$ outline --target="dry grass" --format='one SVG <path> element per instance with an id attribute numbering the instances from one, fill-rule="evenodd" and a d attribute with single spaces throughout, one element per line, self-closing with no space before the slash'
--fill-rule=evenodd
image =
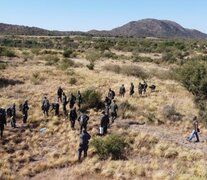
<path id="1" fill-rule="evenodd" d="M 19 58 L 19 65 L 15 67 L 11 66 L 1 72 L 5 78 L 21 80 L 25 84 L 18 84 L 1 89 L 0 101 L 2 108 L 15 102 L 19 104 L 25 99 L 29 100 L 30 109 L 28 122 L 31 128 L 19 128 L 14 131 L 7 125 L 5 132 L 5 140 L 1 141 L 0 154 L 1 158 L 0 165 L 0 179 L 6 179 L 27 178 L 35 175 L 41 173 L 36 179 L 48 179 L 58 179 L 62 177 L 66 179 L 69 177 L 73 179 L 110 179 L 185 179 L 194 178 L 207 179 L 206 168 L 206 155 L 200 150 L 194 150 L 185 145 L 178 145 L 173 142 L 160 138 L 151 132 L 143 132 L 138 126 L 134 128 L 125 128 L 121 126 L 124 121 L 122 118 L 117 119 L 118 122 L 113 125 L 109 131 L 120 133 L 126 137 L 130 145 L 127 160 L 114 161 L 109 159 L 105 161 L 100 161 L 96 155 L 94 155 L 93 149 L 89 149 L 89 157 L 80 164 L 76 162 L 79 137 L 78 124 L 76 124 L 76 131 L 72 131 L 67 120 L 61 115 L 60 118 L 52 117 L 52 112 L 48 119 L 44 119 L 40 109 L 41 98 L 46 94 L 51 102 L 55 101 L 57 87 L 61 86 L 67 94 L 78 90 L 82 91 L 90 87 L 93 87 L 101 92 L 103 100 L 106 95 L 109 87 L 115 90 L 117 95 L 120 86 L 124 83 L 127 90 L 126 97 L 116 97 L 118 105 L 127 101 L 132 108 L 126 109 L 124 113 L 125 118 L 137 122 L 149 121 L 149 116 L 153 116 L 151 124 L 156 124 L 160 121 L 164 123 L 163 127 L 170 133 L 181 132 L 179 141 L 190 131 L 191 125 L 189 117 L 192 114 L 198 114 L 198 110 L 193 102 L 192 95 L 189 93 L 179 84 L 171 80 L 163 80 L 156 77 L 147 80 L 148 84 L 155 84 L 158 90 L 154 93 L 147 92 L 146 96 L 140 97 L 137 92 L 137 86 L 141 79 L 131 76 L 127 76 L 102 70 L 103 62 L 97 62 L 94 71 L 90 71 L 85 67 L 70 68 L 74 73 L 67 73 L 53 66 L 45 66 L 45 62 L 38 57 L 40 56 L 35 56 L 26 62 Z M 162 116 L 162 108 L 167 104 L 172 105 L 184 116 L 183 121 L 174 123 L 170 122 Z M 89 132 L 94 136 L 97 132 L 99 121 L 100 112 L 90 110 Z M 151 69 L 155 68 L 167 71 L 168 68 L 148 63 L 139 63 L 138 65 L 144 69 Z M 129 97 L 129 93 L 130 81 L 135 84 L 135 93 L 134 97 Z M 37 83 L 31 83 L 31 79 L 34 73 L 38 73 L 42 79 Z M 71 85 L 68 83 L 71 78 L 77 79 L 77 83 Z M 21 116 L 18 111 L 18 126 L 21 126 Z M 39 132 L 41 128 L 47 128 L 44 133 Z M 205 129 L 201 133 L 206 134 Z M 203 142 L 202 146 L 207 146 Z M 113 62 L 116 63 L 120 65 L 120 62 Z M 119 114 L 123 113 L 120 109 Z M 183 129 L 183 132 L 177 131 Z"/>

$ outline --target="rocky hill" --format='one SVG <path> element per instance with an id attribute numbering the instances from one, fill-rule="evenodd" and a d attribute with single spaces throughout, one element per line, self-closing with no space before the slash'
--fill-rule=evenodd
<path id="1" fill-rule="evenodd" d="M 93 30 L 88 32 L 93 35 L 98 35 L 107 36 L 105 35 L 112 36 L 124 36 L 143 37 L 151 37 L 178 38 L 196 38 L 200 39 L 207 38 L 207 34 L 205 34 L 199 31 L 195 30 L 187 29 L 176 23 L 172 21 L 165 20 L 147 19 L 142 19 L 144 20 L 134 21 L 130 22 L 120 27 L 115 28 L 109 31 L 99 31 Z"/>
<path id="2" fill-rule="evenodd" d="M 13 25 L 0 23 L 0 35 L 34 35 L 41 36 L 39 35 L 45 36 L 49 35 L 54 36 L 77 35 L 83 35 L 106 36 L 114 36 L 141 37 L 174 38 L 190 38 L 203 39 L 207 38 L 207 34 L 205 34 L 197 30 L 195 30 L 187 29 L 183 27 L 175 22 L 166 20 L 146 19 L 142 19 L 144 20 L 134 21 L 130 22 L 120 27 L 115 28 L 109 31 L 103 30 L 104 31 L 92 30 L 87 32 L 73 31 L 52 31 L 35 27 L 21 26 L 17 25 Z"/>

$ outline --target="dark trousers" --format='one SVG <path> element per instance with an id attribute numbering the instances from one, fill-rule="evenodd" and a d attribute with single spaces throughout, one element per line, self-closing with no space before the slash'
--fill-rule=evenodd
<path id="1" fill-rule="evenodd" d="M 4 125 L 0 125 L 0 133 L 2 139 L 3 137 Z"/>
<path id="2" fill-rule="evenodd" d="M 28 113 L 23 113 L 23 122 L 25 125 L 26 121 L 27 123 Z"/>
<path id="3" fill-rule="evenodd" d="M 85 125 L 81 125 L 80 128 L 80 132 L 81 134 L 83 129 L 87 130 L 87 124 L 83 124 Z"/>
<path id="4" fill-rule="evenodd" d="M 49 116 L 48 111 L 49 110 L 43 110 L 43 114 L 47 116 L 48 117 Z"/>
<path id="5" fill-rule="evenodd" d="M 63 111 L 65 116 L 67 116 L 67 113 L 66 104 L 63 104 Z"/>
<path id="6" fill-rule="evenodd" d="M 75 103 L 70 103 L 70 109 L 72 109 L 73 108 Z"/>
<path id="7" fill-rule="evenodd" d="M 82 153 L 84 150 L 84 157 L 87 157 L 88 145 L 79 145 L 78 152 L 78 159 L 80 162 Z"/>
<path id="8" fill-rule="evenodd" d="M 70 120 L 71 126 L 71 128 L 74 128 L 75 124 L 75 120 Z"/>
<path id="9" fill-rule="evenodd" d="M 11 119 L 11 127 L 16 128 L 16 120 L 13 116 Z"/>

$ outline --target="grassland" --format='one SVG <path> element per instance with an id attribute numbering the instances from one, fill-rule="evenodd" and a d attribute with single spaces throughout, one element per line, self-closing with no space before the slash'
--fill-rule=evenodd
<path id="1" fill-rule="evenodd" d="M 193 95 L 184 88 L 181 83 L 175 81 L 171 74 L 172 69 L 179 66 L 182 61 L 187 61 L 187 57 L 197 57 L 198 52 L 205 55 L 205 48 L 201 49 L 205 42 L 198 46 L 192 42 L 185 42 L 185 49 L 181 51 L 189 53 L 182 59 L 177 56 L 168 62 L 162 59 L 162 55 L 166 53 L 163 49 L 145 49 L 144 40 L 127 40 L 126 46 L 122 46 L 122 39 L 102 41 L 96 38 L 92 44 L 89 37 L 72 37 L 68 39 L 61 38 L 57 39 L 45 37 L 47 41 L 35 37 L 31 39 L 41 44 L 37 47 L 25 47 L 26 37 L 15 37 L 23 42 L 20 48 L 11 44 L 3 45 L 16 55 L 9 58 L 5 53 L 0 58 L 1 64 L 5 64 L 1 71 L 1 85 L 0 104 L 2 108 L 14 103 L 19 104 L 28 98 L 30 108 L 28 126 L 22 126 L 21 115 L 18 110 L 17 117 L 17 128 L 12 130 L 8 122 L 4 135 L 4 139 L 0 141 L 0 179 L 119 179 L 207 179 L 207 160 L 206 156 L 207 148 L 205 124 L 200 123 L 201 128 L 201 143 L 187 143 L 186 138 L 192 130 L 191 117 L 199 114 L 199 110 L 195 103 Z M 124 83 L 127 90 L 125 98 L 116 97 L 118 105 L 129 102 L 130 108 L 120 108 L 118 118 L 109 130 L 109 134 L 116 133 L 124 137 L 129 145 L 125 155 L 125 159 L 116 160 L 110 159 L 100 160 L 94 149 L 91 145 L 87 158 L 80 163 L 77 162 L 77 152 L 79 140 L 79 127 L 76 122 L 75 131 L 70 128 L 68 119 L 63 116 L 62 109 L 60 117 L 54 117 L 51 111 L 49 118 L 45 119 L 41 111 L 41 98 L 46 95 L 51 102 L 55 101 L 57 88 L 61 86 L 67 94 L 71 92 L 83 91 L 89 88 L 94 88 L 101 93 L 103 101 L 108 91 L 109 87 L 115 90 L 117 95 L 120 85 Z M 138 94 L 137 89 L 138 83 L 143 81 L 143 75 L 131 73 L 132 67 L 142 71 L 145 75 L 146 81 L 157 86 L 156 91 L 152 93 L 148 90 L 146 95 L 141 98 Z M 98 132 L 101 110 L 89 109 L 89 132 L 94 138 Z M 173 108 L 180 115 L 180 119 L 175 121 L 166 117 L 163 108 L 168 105 Z M 130 53 L 130 41 L 139 41 L 139 57 L 135 51 L 136 45 Z M 132 81 L 135 85 L 135 97 L 129 97 L 129 88 Z M 177 45 L 167 44 L 163 39 L 164 49 L 172 48 L 172 53 Z M 98 51 L 93 60 L 86 55 L 94 51 Z M 73 49 L 68 58 L 64 56 L 65 49 Z M 126 70 L 117 72 L 112 68 L 105 68 L 116 66 Z M 87 66 L 92 60 L 95 66 L 92 71 Z M 46 42 L 51 42 L 49 48 L 45 47 Z M 46 128 L 45 132 L 41 132 L 40 128 Z M 147 45 L 158 43 L 153 41 Z M 138 125 L 144 121 L 145 125 Z"/>

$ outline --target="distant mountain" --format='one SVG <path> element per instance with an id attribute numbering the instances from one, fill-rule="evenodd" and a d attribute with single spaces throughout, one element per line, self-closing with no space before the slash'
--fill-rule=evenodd
<path id="1" fill-rule="evenodd" d="M 183 27 L 175 22 L 166 20 L 146 19 L 142 19 L 144 20 L 134 21 L 130 22 L 120 27 L 113 29 L 109 31 L 101 31 L 93 30 L 88 32 L 89 34 L 101 36 L 123 36 L 144 37 L 150 37 L 175 38 L 196 38 L 200 39 L 207 38 L 207 34 L 205 34 L 199 31 L 195 30 L 187 29 Z"/>
<path id="2" fill-rule="evenodd" d="M 183 27 L 175 22 L 167 20 L 147 19 L 142 19 L 144 20 L 134 21 L 130 22 L 120 27 L 118 27 L 108 31 L 102 30 L 104 31 L 93 30 L 86 32 L 88 33 L 76 31 L 52 31 L 35 27 L 21 26 L 17 25 L 13 25 L 0 23 L 0 35 L 27 35 L 48 36 L 48 35 L 55 36 L 78 35 L 83 35 L 106 36 L 113 36 L 142 37 L 146 37 L 169 38 L 188 38 L 205 39 L 207 38 L 207 34 L 205 34 L 197 30 L 195 30 L 187 29 Z"/>
<path id="3" fill-rule="evenodd" d="M 86 34 L 84 32 L 74 31 L 52 31 L 40 28 L 35 27 L 31 27 L 25 26 L 15 25 L 0 23 L 0 35 L 28 35 L 45 36 L 49 36 L 47 35 L 56 36 L 74 35 L 82 35 Z"/>

